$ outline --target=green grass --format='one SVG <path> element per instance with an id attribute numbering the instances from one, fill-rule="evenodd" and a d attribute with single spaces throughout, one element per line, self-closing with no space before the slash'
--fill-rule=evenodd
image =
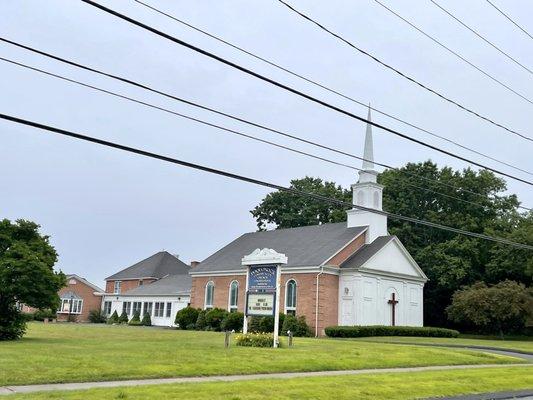
<path id="1" fill-rule="evenodd" d="M 500 368 L 406 373 L 357 375 L 349 376 L 323 377 L 231 382 L 173 384 L 152 386 L 106 389 L 93 389 L 84 391 L 64 392 L 55 392 L 9 396 L 12 400 L 36 399 L 92 400 L 109 399 L 144 400 L 185 399 L 221 399 L 236 400 L 283 399 L 344 400 L 400 400 L 422 398 L 437 396 L 449 396 L 472 393 L 526 389 L 533 387 L 533 367 L 515 367 L 513 368 Z"/>
<path id="2" fill-rule="evenodd" d="M 385 342 L 422 343 L 431 344 L 429 343 L 442 344 L 467 345 L 478 346 L 485 346 L 511 350 L 517 350 L 531 352 L 533 353 L 533 337 L 520 337 L 520 340 L 513 339 L 509 340 L 504 340 L 494 339 L 494 337 L 484 338 L 477 336 L 473 336 L 469 337 L 465 335 L 465 336 L 458 338 L 441 338 L 419 337 L 368 337 L 354 339 L 362 341 Z"/>
<path id="3" fill-rule="evenodd" d="M 397 345 L 328 339 L 295 338 L 295 347 L 278 349 L 235 347 L 223 349 L 223 333 L 184 331 L 139 327 L 80 324 L 53 324 L 31 323 L 26 336 L 20 341 L 0 342 L 0 385 L 7 385 L 64 382 L 97 381 L 140 378 L 266 373 L 273 372 L 335 370 L 437 365 L 515 363 L 523 360 L 473 351 Z"/>

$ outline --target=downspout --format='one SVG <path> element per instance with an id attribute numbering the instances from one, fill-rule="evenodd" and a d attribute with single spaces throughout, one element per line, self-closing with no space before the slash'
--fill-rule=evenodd
<path id="1" fill-rule="evenodd" d="M 319 302 L 319 278 L 323 273 L 323 266 L 321 266 L 321 270 L 316 276 L 316 296 L 315 315 L 315 337 L 318 337 L 318 322 Z"/>

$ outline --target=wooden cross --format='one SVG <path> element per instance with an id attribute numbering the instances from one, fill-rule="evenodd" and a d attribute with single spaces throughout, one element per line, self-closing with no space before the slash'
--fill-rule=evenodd
<path id="1" fill-rule="evenodd" d="M 395 297 L 395 293 L 393 293 L 391 294 L 391 298 L 392 299 L 388 300 L 388 304 L 391 304 L 392 308 L 392 326 L 395 326 L 395 307 L 398 302 Z"/>

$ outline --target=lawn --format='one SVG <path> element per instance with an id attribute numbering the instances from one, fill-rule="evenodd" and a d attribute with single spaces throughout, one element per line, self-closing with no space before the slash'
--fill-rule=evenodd
<path id="1" fill-rule="evenodd" d="M 236 400 L 283 399 L 344 400 L 400 400 L 442 396 L 450 396 L 469 393 L 526 389 L 533 387 L 533 367 L 498 368 L 428 372 L 360 375 L 348 376 L 301 378 L 294 379 L 229 382 L 177 384 L 109 389 L 93 389 L 84 391 L 64 392 L 52 392 L 36 394 L 8 396 L 13 400 L 36 399 L 92 400 L 109 399 L 143 400 L 178 399 L 226 399 Z"/>
<path id="2" fill-rule="evenodd" d="M 347 340 L 296 338 L 294 348 L 268 349 L 234 347 L 223 349 L 223 333 L 184 331 L 155 328 L 83 324 L 53 324 L 29 323 L 27 335 L 20 341 L 0 342 L 0 385 L 7 385 L 62 382 L 99 381 L 138 378 L 265 373 L 274 372 L 334 370 L 440 365 L 514 363 L 523 361 L 518 359 L 464 350 L 371 343 Z"/>
<path id="3" fill-rule="evenodd" d="M 511 340 L 504 340 L 494 339 L 493 337 L 485 339 L 478 336 L 470 338 L 466 336 L 465 337 L 455 338 L 440 338 L 418 337 L 374 337 L 360 338 L 354 339 L 359 341 L 386 342 L 419 343 L 430 344 L 448 344 L 459 345 L 484 346 L 510 350 L 516 350 L 529 352 L 533 353 L 533 337 L 520 337 L 520 340 L 513 339 Z"/>

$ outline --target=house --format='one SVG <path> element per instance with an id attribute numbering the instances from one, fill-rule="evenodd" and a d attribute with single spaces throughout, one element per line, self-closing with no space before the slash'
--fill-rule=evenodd
<path id="1" fill-rule="evenodd" d="M 120 315 L 124 310 L 130 319 L 138 311 L 141 317 L 146 313 L 150 315 L 153 326 L 173 326 L 177 311 L 187 306 L 190 301 L 191 278 L 189 272 L 191 267 L 180 260 L 175 256 L 165 251 L 161 251 L 145 259 L 106 278 L 106 291 L 102 303 L 102 309 L 105 315 L 109 316 L 115 311 Z"/>
<path id="2" fill-rule="evenodd" d="M 304 316 L 317 336 L 323 334 L 324 328 L 333 325 L 400 325 L 423 326 L 423 286 L 428 279 L 397 237 L 389 235 L 387 228 L 387 215 L 382 212 L 382 196 L 383 186 L 377 183 L 378 172 L 374 169 L 373 154 L 372 127 L 368 124 L 366 129 L 364 159 L 357 183 L 352 185 L 353 204 L 367 209 L 355 207 L 347 212 L 347 222 L 259 232 L 246 233 L 204 260 L 192 270 L 191 306 L 207 309 L 217 307 L 233 311 L 243 311 L 245 306 L 246 269 L 241 262 L 243 257 L 259 249 L 272 249 L 287 256 L 289 262 L 281 267 L 280 312 Z"/>

